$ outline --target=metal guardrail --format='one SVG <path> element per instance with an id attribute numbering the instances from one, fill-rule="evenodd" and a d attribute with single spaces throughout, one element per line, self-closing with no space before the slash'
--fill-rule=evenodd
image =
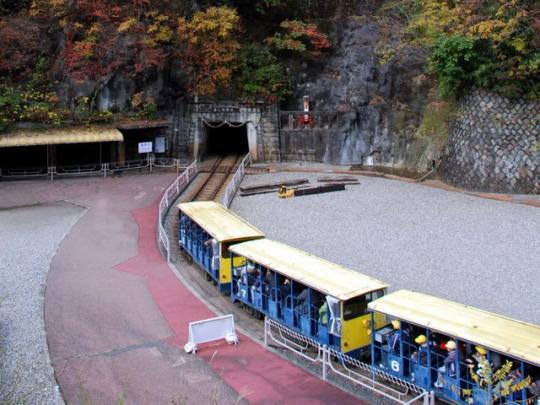
<path id="1" fill-rule="evenodd" d="M 158 229 L 158 241 L 165 251 L 167 258 L 167 262 L 170 262 L 170 254 L 171 252 L 170 241 L 163 223 L 171 203 L 184 191 L 191 181 L 198 173 L 198 167 L 196 159 L 182 172 L 164 192 L 159 204 Z"/>
<path id="2" fill-rule="evenodd" d="M 322 379 L 326 381 L 330 372 L 337 375 L 387 398 L 401 405 L 408 405 L 421 400 L 424 405 L 435 405 L 434 393 L 426 391 L 420 387 L 391 375 L 360 361 L 319 343 L 296 332 L 265 316 L 264 331 L 264 343 L 267 347 L 269 338 L 278 345 L 293 352 L 312 363 L 320 363 L 322 367 Z M 402 389 L 402 391 L 387 385 L 378 380 L 384 380 Z M 341 367 L 331 360 L 333 356 L 338 359 Z M 279 338 L 274 335 L 273 328 L 279 334 Z M 362 369 L 364 375 L 357 371 Z M 317 352 L 311 356 L 310 352 Z"/>
<path id="3" fill-rule="evenodd" d="M 108 171 L 112 172 L 133 170 L 136 169 L 140 169 L 149 168 L 152 172 L 152 158 L 151 158 L 127 161 L 121 162 L 116 162 L 106 163 Z"/>
<path id="4" fill-rule="evenodd" d="M 16 179 L 21 178 L 44 177 L 49 177 L 50 173 L 50 167 L 31 167 L 27 168 L 0 168 L 0 178 L 11 178 Z"/>
<path id="5" fill-rule="evenodd" d="M 103 164 L 89 164 L 87 165 L 74 165 L 68 166 L 54 167 L 53 177 L 56 176 L 86 176 L 99 175 L 103 173 L 104 168 Z"/>
<path id="6" fill-rule="evenodd" d="M 47 177 L 52 180 L 56 177 L 69 177 L 102 175 L 104 177 L 112 173 L 134 170 L 139 170 L 148 168 L 151 173 L 154 168 L 167 169 L 174 168 L 178 174 L 184 166 L 180 159 L 170 158 L 159 158 L 151 156 L 144 159 L 124 161 L 122 162 L 96 163 L 81 165 L 52 166 L 29 168 L 0 168 L 0 178 L 11 179 L 19 179 L 39 177 Z"/>
<path id="7" fill-rule="evenodd" d="M 233 177 L 230 183 L 228 184 L 221 202 L 224 206 L 228 208 L 232 202 L 232 201 L 245 174 L 245 169 L 251 162 L 251 156 L 249 152 L 244 159 L 243 159 Z"/>

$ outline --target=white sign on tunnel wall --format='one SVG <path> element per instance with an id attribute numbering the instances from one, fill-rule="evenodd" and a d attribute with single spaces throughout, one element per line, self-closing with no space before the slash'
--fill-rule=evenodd
<path id="1" fill-rule="evenodd" d="M 139 142 L 138 145 L 138 153 L 151 153 L 152 151 L 152 142 Z"/>
<path id="2" fill-rule="evenodd" d="M 160 136 L 155 138 L 155 153 L 164 153 L 166 149 L 165 138 Z"/>

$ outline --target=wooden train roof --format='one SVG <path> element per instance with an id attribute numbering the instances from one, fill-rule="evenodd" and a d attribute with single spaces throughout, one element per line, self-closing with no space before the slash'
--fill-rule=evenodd
<path id="1" fill-rule="evenodd" d="M 261 231 L 220 204 L 213 201 L 201 201 L 197 202 L 180 203 L 177 207 L 219 242 L 224 242 L 245 240 L 265 237 Z"/>
<path id="2" fill-rule="evenodd" d="M 388 287 L 388 285 L 378 280 L 292 247 L 279 242 L 267 239 L 261 239 L 234 245 L 228 249 L 236 253 L 279 273 L 314 289 L 343 301 L 374 291 Z"/>
<path id="3" fill-rule="evenodd" d="M 399 290 L 368 304 L 369 309 L 421 326 L 483 346 L 514 358 L 522 360 L 540 366 L 540 327 L 535 325 L 516 320 L 458 303 L 420 293 L 404 290 Z"/>

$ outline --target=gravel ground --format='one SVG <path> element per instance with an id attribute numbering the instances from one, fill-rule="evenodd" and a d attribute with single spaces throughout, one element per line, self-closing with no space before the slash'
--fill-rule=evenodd
<path id="1" fill-rule="evenodd" d="M 66 203 L 54 203 L 52 204 L 6 209 L 0 210 L 0 298 L 1 302 L 0 307 L 0 403 L 54 404 L 59 402 L 59 393 L 52 378 L 52 369 L 49 365 L 48 351 L 46 347 L 43 317 L 43 298 L 46 275 L 55 251 L 71 227 L 85 211 L 82 207 Z"/>
<path id="2" fill-rule="evenodd" d="M 349 185 L 345 191 L 280 200 L 275 193 L 246 197 L 236 197 L 231 208 L 241 216 L 263 230 L 267 236 L 388 282 L 393 290 L 404 288 L 431 294 L 540 325 L 540 309 L 536 300 L 540 292 L 540 209 L 532 207 L 484 199 L 399 181 L 358 176 L 361 185 Z M 275 173 L 245 176 L 242 186 L 296 178 L 309 178 L 313 185 L 319 175 L 304 173 Z"/>

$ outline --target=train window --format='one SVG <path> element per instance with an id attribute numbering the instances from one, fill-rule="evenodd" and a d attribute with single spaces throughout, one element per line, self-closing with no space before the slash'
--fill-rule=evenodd
<path id="1" fill-rule="evenodd" d="M 348 301 L 344 303 L 344 312 L 343 316 L 344 320 L 348 320 L 356 318 L 360 316 L 367 315 L 369 312 L 367 308 L 368 303 L 377 299 L 384 295 L 384 290 L 378 290 L 364 295 Z"/>
<path id="2" fill-rule="evenodd" d="M 367 312 L 367 306 L 368 302 L 366 301 L 365 296 L 361 296 L 348 301 L 344 302 L 343 318 L 345 321 L 353 319 L 366 314 Z"/>
<path id="3" fill-rule="evenodd" d="M 222 243 L 221 246 L 221 257 L 224 259 L 228 259 L 230 256 L 229 248 L 230 244 L 231 243 Z"/>
<path id="4" fill-rule="evenodd" d="M 377 290 L 379 291 L 374 291 L 370 293 L 366 294 L 366 301 L 369 302 L 370 302 L 382 297 L 384 294 L 384 290 Z"/>

